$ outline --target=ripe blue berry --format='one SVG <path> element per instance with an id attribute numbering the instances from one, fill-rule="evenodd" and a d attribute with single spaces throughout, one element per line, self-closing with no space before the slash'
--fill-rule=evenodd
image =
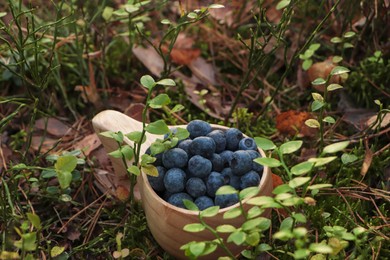
<path id="1" fill-rule="evenodd" d="M 189 150 L 191 154 L 196 155 L 200 155 L 206 158 L 211 158 L 212 156 L 215 152 L 216 147 L 215 143 L 213 139 L 209 137 L 201 136 L 202 137 L 197 137 L 193 140 L 189 146 Z"/>
<path id="2" fill-rule="evenodd" d="M 230 128 L 225 132 L 226 138 L 226 148 L 227 150 L 236 151 L 238 148 L 240 140 L 243 138 L 243 133 L 239 130 L 235 128 Z"/>
<path id="3" fill-rule="evenodd" d="M 206 185 L 207 189 L 207 193 L 210 197 L 214 197 L 216 192 L 220 187 L 224 185 L 224 179 L 221 173 L 215 172 L 211 172 L 207 179 Z"/>
<path id="4" fill-rule="evenodd" d="M 223 170 L 224 166 L 224 162 L 222 158 L 219 154 L 215 153 L 214 153 L 210 160 L 212 164 L 212 171 L 222 172 L 221 171 Z"/>
<path id="5" fill-rule="evenodd" d="M 166 171 L 166 169 L 165 168 L 161 166 L 157 166 L 158 174 L 158 176 L 153 176 L 147 175 L 148 180 L 151 186 L 155 191 L 160 192 L 165 190 L 164 182 L 163 182 Z"/>
<path id="6" fill-rule="evenodd" d="M 184 208 L 184 209 L 186 208 L 183 202 L 184 198 L 185 199 L 192 201 L 193 201 L 192 197 L 189 194 L 182 192 L 178 193 L 175 193 L 170 196 L 167 200 L 167 202 L 177 207 Z"/>
<path id="7" fill-rule="evenodd" d="M 252 170 L 241 176 L 241 184 L 240 189 L 243 189 L 254 186 L 258 186 L 260 182 L 260 178 L 259 174 L 255 171 Z"/>
<path id="8" fill-rule="evenodd" d="M 185 186 L 186 175 L 184 171 L 178 168 L 173 168 L 168 170 L 165 174 L 163 182 L 165 187 L 168 192 L 175 193 L 180 192 L 184 190 Z"/>
<path id="9" fill-rule="evenodd" d="M 241 185 L 241 177 L 233 174 L 231 168 L 224 168 L 221 173 L 225 181 L 225 185 L 229 185 L 235 188 L 235 189 L 239 190 Z"/>
<path id="10" fill-rule="evenodd" d="M 182 149 L 178 148 L 175 148 L 168 150 L 163 153 L 162 161 L 164 166 L 168 169 L 175 168 L 182 168 L 186 166 L 187 165 L 188 157 L 187 153 Z"/>
<path id="11" fill-rule="evenodd" d="M 226 150 L 224 151 L 219 154 L 221 157 L 222 158 L 224 167 L 229 167 L 231 161 L 233 157 L 233 152 L 229 150 Z"/>
<path id="12" fill-rule="evenodd" d="M 200 209 L 198 210 L 203 210 L 210 207 L 214 206 L 214 200 L 207 196 L 202 196 L 197 198 L 196 198 L 194 202 L 197 206 Z"/>
<path id="13" fill-rule="evenodd" d="M 210 124 L 204 121 L 200 120 L 194 120 L 190 122 L 189 122 L 186 128 L 190 134 L 190 138 L 193 139 L 200 136 L 205 136 L 212 131 L 212 128 Z"/>
<path id="14" fill-rule="evenodd" d="M 214 130 L 208 134 L 207 133 L 207 137 L 209 137 L 213 139 L 216 145 L 216 149 L 215 152 L 218 153 L 219 153 L 225 150 L 226 146 L 226 139 L 225 132 L 222 131 L 222 130 L 216 129 L 218 130 Z"/>
<path id="15" fill-rule="evenodd" d="M 189 147 L 190 143 L 191 145 L 192 140 L 190 139 L 186 139 L 181 141 L 178 143 L 178 148 L 183 149 L 187 154 L 188 155 L 190 156 Z"/>
<path id="16" fill-rule="evenodd" d="M 219 207 L 224 208 L 235 204 L 239 202 L 239 198 L 237 193 L 233 193 L 235 194 L 230 194 L 216 195 L 214 201 L 216 206 L 221 206 Z"/>
<path id="17" fill-rule="evenodd" d="M 194 177 L 204 178 L 208 176 L 210 173 L 212 169 L 212 165 L 211 161 L 199 155 L 195 155 L 189 159 L 188 164 L 188 172 Z"/>
<path id="18" fill-rule="evenodd" d="M 244 137 L 246 138 L 241 139 L 239 143 L 239 150 L 257 150 L 257 146 L 254 139 L 249 137 Z"/>
<path id="19" fill-rule="evenodd" d="M 252 169 L 252 161 L 251 157 L 247 151 L 241 150 L 239 150 L 233 153 L 233 157 L 230 163 L 230 166 L 232 170 L 233 174 L 240 176 L 244 175 L 244 174 Z"/>
<path id="20" fill-rule="evenodd" d="M 196 177 L 192 177 L 188 179 L 186 183 L 186 190 L 188 194 L 195 198 L 202 196 L 206 194 L 206 185 L 202 179 Z"/>

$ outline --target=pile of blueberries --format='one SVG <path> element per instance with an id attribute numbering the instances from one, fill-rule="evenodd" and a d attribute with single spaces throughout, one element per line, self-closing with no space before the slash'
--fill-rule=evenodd
<path id="1" fill-rule="evenodd" d="M 261 156 L 258 150 L 254 139 L 248 137 L 244 137 L 242 132 L 235 128 L 230 128 L 225 131 L 219 130 L 213 130 L 210 124 L 201 120 L 193 120 L 186 126 L 189 133 L 189 138 L 179 141 L 175 147 L 156 155 L 155 165 L 159 173 L 158 177 L 148 176 L 149 183 L 156 193 L 169 203 L 178 207 L 185 208 L 183 201 L 185 199 L 193 201 L 201 211 L 216 204 L 222 208 L 235 204 L 239 201 L 238 194 L 232 194 L 216 195 L 216 191 L 222 186 L 226 185 L 230 185 L 237 190 L 241 190 L 248 187 L 259 185 L 263 171 L 263 166 L 252 161 Z"/>

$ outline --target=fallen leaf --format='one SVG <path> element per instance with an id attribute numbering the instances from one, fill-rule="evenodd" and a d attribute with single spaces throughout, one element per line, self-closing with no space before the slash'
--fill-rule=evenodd
<path id="1" fill-rule="evenodd" d="M 74 145 L 74 148 L 77 149 L 82 150 L 87 157 L 93 150 L 94 150 L 98 148 L 101 144 L 101 142 L 99 138 L 96 133 L 95 133 L 88 135 Z"/>
<path id="2" fill-rule="evenodd" d="M 65 124 L 59 120 L 55 118 L 39 118 L 35 123 L 35 128 L 39 130 L 45 130 L 50 134 L 57 137 L 62 137 L 68 134 L 69 134 L 71 129 Z"/>
<path id="3" fill-rule="evenodd" d="M 367 147 L 366 146 L 366 150 L 364 159 L 361 170 L 360 174 L 363 176 L 365 176 L 371 165 L 373 157 L 373 152 Z"/>
<path id="4" fill-rule="evenodd" d="M 276 127 L 281 134 L 284 135 L 294 136 L 298 135 L 300 137 L 312 137 L 316 135 L 317 130 L 309 127 L 305 124 L 305 120 L 313 118 L 311 114 L 306 112 L 301 112 L 293 110 L 290 110 L 285 112 L 280 113 L 276 118 Z"/>
<path id="5" fill-rule="evenodd" d="M 124 202 L 129 199 L 130 194 L 129 190 L 125 187 L 121 185 L 119 185 L 116 190 L 116 195 L 118 199 Z"/>
<path id="6" fill-rule="evenodd" d="M 273 188 L 274 189 L 278 186 L 284 184 L 284 183 L 281 177 L 275 174 L 272 174 Z"/>
<path id="7" fill-rule="evenodd" d="M 145 107 L 146 106 L 142 103 L 133 103 L 129 105 L 124 112 L 125 114 L 134 119 L 138 121 L 142 122 L 142 117 L 143 111 Z M 148 111 L 150 110 L 147 110 L 147 118 L 149 118 L 149 114 Z"/>
<path id="8" fill-rule="evenodd" d="M 51 150 L 59 141 L 59 140 L 48 137 L 38 136 L 33 136 L 32 138 L 31 147 L 33 150 L 38 151 L 39 148 L 40 150 L 41 153 L 45 153 Z"/>

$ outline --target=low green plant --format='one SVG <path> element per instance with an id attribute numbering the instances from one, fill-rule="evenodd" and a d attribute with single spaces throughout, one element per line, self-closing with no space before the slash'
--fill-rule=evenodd
<path id="1" fill-rule="evenodd" d="M 348 246 L 352 247 L 354 252 L 360 253 L 364 252 L 360 245 L 364 239 L 363 237 L 368 231 L 361 227 L 357 227 L 350 232 L 337 226 L 326 226 L 319 235 L 321 239 L 319 243 L 309 229 L 310 222 L 305 213 L 305 207 L 314 207 L 316 201 L 315 197 L 319 196 L 321 189 L 331 187 L 331 184 L 323 183 L 315 184 L 312 175 L 337 159 L 337 156 L 328 156 L 344 150 L 350 142 L 340 142 L 325 146 L 319 157 L 310 159 L 290 167 L 286 163 L 287 156 L 294 153 L 300 149 L 303 143 L 302 141 L 289 141 L 277 147 L 272 141 L 259 137 L 255 137 L 256 142 L 259 147 L 266 151 L 272 151 L 276 158 L 268 157 L 257 158 L 254 161 L 270 168 L 281 170 L 286 178 L 286 183 L 276 187 L 273 191 L 274 196 L 255 196 L 259 192 L 258 187 L 248 188 L 238 192 L 240 200 L 239 206 L 231 209 L 224 213 L 223 219 L 243 217 L 244 221 L 240 227 L 223 224 L 213 228 L 207 224 L 206 218 L 215 216 L 220 208 L 216 206 L 199 212 L 199 222 L 186 225 L 183 230 L 190 232 L 198 232 L 207 230 L 215 235 L 216 239 L 211 241 L 193 241 L 182 246 L 181 248 L 190 259 L 195 259 L 201 256 L 211 254 L 218 247 L 222 248 L 226 254 L 225 258 L 222 256 L 218 259 L 237 259 L 229 249 L 229 242 L 248 248 L 241 252 L 242 256 L 248 259 L 255 259 L 260 254 L 266 252 L 273 254 L 274 256 L 279 254 L 297 259 L 324 259 L 346 253 L 344 249 Z M 265 211 L 271 209 L 286 211 L 287 216 L 273 232 L 273 242 L 269 243 L 265 233 L 271 226 L 271 220 L 260 215 Z M 217 194 L 238 193 L 232 186 L 223 186 L 218 190 Z M 192 210 L 199 210 L 193 202 L 185 201 L 186 206 Z M 242 208 L 243 200 L 248 204 L 254 206 L 247 211 Z M 226 241 L 221 238 L 222 233 L 228 234 Z"/>

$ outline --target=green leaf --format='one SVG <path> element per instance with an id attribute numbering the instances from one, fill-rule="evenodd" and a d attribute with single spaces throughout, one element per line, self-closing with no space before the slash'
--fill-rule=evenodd
<path id="1" fill-rule="evenodd" d="M 330 124 L 334 124 L 335 123 L 335 119 L 334 118 L 330 116 L 326 116 L 323 120 L 323 122 L 330 123 Z"/>
<path id="2" fill-rule="evenodd" d="M 241 209 L 239 208 L 233 208 L 231 209 L 230 209 L 224 213 L 223 218 L 224 219 L 232 219 L 237 217 L 241 215 L 242 213 Z"/>
<path id="3" fill-rule="evenodd" d="M 309 127 L 314 128 L 318 128 L 320 127 L 320 123 L 315 119 L 309 119 L 305 121 L 305 124 Z"/>
<path id="4" fill-rule="evenodd" d="M 311 243 L 309 247 L 309 251 L 310 250 L 313 252 L 325 254 L 331 254 L 333 251 L 332 247 L 329 246 L 325 244 L 317 243 Z"/>
<path id="5" fill-rule="evenodd" d="M 196 257 L 202 255 L 202 254 L 204 251 L 206 247 L 206 243 L 204 242 L 195 242 L 197 243 L 192 243 L 189 248 L 190 252 Z"/>
<path id="6" fill-rule="evenodd" d="M 162 79 L 158 81 L 155 83 L 159 85 L 170 86 L 175 86 L 176 84 L 174 80 L 170 79 Z"/>
<path id="7" fill-rule="evenodd" d="M 272 168 L 273 167 L 278 167 L 282 165 L 280 161 L 276 159 L 272 158 L 262 157 L 264 158 L 257 158 L 253 160 L 255 162 L 262 165 L 267 166 Z"/>
<path id="8" fill-rule="evenodd" d="M 293 189 L 287 184 L 283 184 L 278 186 L 273 190 L 273 192 L 272 193 L 276 195 L 279 194 L 293 191 Z"/>
<path id="9" fill-rule="evenodd" d="M 61 189 L 65 189 L 69 187 L 72 180 L 72 173 L 68 171 L 58 170 L 57 171 L 57 176 Z"/>
<path id="10" fill-rule="evenodd" d="M 293 153 L 301 148 L 301 147 L 303 143 L 300 139 L 299 141 L 290 141 L 285 143 L 280 146 L 280 149 L 279 149 L 282 154 L 289 154 Z"/>
<path id="11" fill-rule="evenodd" d="M 335 56 L 332 58 L 332 62 L 334 63 L 338 63 L 342 61 L 344 59 L 340 56 Z"/>
<path id="12" fill-rule="evenodd" d="M 178 138 L 178 140 L 183 140 L 189 137 L 190 134 L 187 129 L 178 127 L 177 129 L 176 127 L 176 130 L 174 134 L 174 136 Z"/>
<path id="13" fill-rule="evenodd" d="M 324 108 L 325 103 L 317 100 L 314 100 L 311 105 L 311 111 L 313 112 L 318 110 L 322 108 L 323 106 Z"/>
<path id="14" fill-rule="evenodd" d="M 137 176 L 140 175 L 140 170 L 137 166 L 133 165 L 131 166 L 127 169 L 128 172 Z"/>
<path id="15" fill-rule="evenodd" d="M 312 66 L 313 62 L 313 60 L 311 59 L 305 59 L 302 64 L 302 69 L 306 71 Z"/>
<path id="16" fill-rule="evenodd" d="M 353 154 L 349 154 L 345 153 L 343 155 L 342 153 L 341 160 L 343 164 L 346 164 L 351 163 L 357 160 L 359 158 L 355 155 Z"/>
<path id="17" fill-rule="evenodd" d="M 352 31 L 347 31 L 349 32 L 345 32 L 343 35 L 344 38 L 350 38 L 355 36 L 356 34 L 356 33 Z"/>
<path id="18" fill-rule="evenodd" d="M 314 92 L 313 91 L 312 96 L 314 100 L 323 102 L 324 100 L 323 96 L 321 94 Z"/>
<path id="19" fill-rule="evenodd" d="M 102 14 L 103 19 L 107 22 L 108 21 L 109 21 L 113 14 L 114 9 L 112 7 L 106 6 L 103 11 Z"/>
<path id="20" fill-rule="evenodd" d="M 259 218 L 251 219 L 244 222 L 241 227 L 243 229 L 241 230 L 248 231 L 254 229 L 262 222 L 262 220 L 259 216 Z"/>
<path id="21" fill-rule="evenodd" d="M 261 243 L 263 244 L 259 244 L 256 249 L 261 252 L 269 251 L 272 250 L 272 247 L 269 245 L 265 243 Z"/>
<path id="22" fill-rule="evenodd" d="M 342 66 L 336 66 L 335 69 L 334 67 L 330 73 L 330 75 L 335 76 L 333 75 L 338 75 L 350 72 L 351 71 L 347 68 Z"/>
<path id="23" fill-rule="evenodd" d="M 1 18 L 7 15 L 7 13 L 5 12 L 0 12 L 0 18 Z"/>
<path id="24" fill-rule="evenodd" d="M 251 246 L 256 246 L 260 241 L 260 233 L 258 232 L 252 232 L 248 234 L 246 239 L 246 243 Z"/>
<path id="25" fill-rule="evenodd" d="M 141 139 L 142 133 L 141 131 L 136 131 L 129 133 L 125 135 L 128 139 L 134 142 L 139 143 L 140 139 Z M 146 140 L 146 136 L 144 134 L 143 139 L 141 143 L 143 144 Z"/>
<path id="26" fill-rule="evenodd" d="M 314 51 L 317 51 L 319 49 L 321 45 L 318 43 L 314 43 L 310 45 L 309 48 L 310 49 Z"/>
<path id="27" fill-rule="evenodd" d="M 109 138 L 114 138 L 115 133 L 111 131 L 107 131 L 99 133 L 99 135 Z"/>
<path id="28" fill-rule="evenodd" d="M 186 224 L 183 228 L 184 231 L 195 233 L 196 232 L 200 232 L 204 230 L 205 230 L 205 226 L 203 224 L 199 223 L 194 223 L 190 224 Z"/>
<path id="29" fill-rule="evenodd" d="M 180 111 L 186 108 L 184 106 L 180 104 L 176 104 L 171 110 L 172 113 L 175 113 Z"/>
<path id="30" fill-rule="evenodd" d="M 292 217 L 288 217 L 286 218 L 281 222 L 280 226 L 280 230 L 291 230 L 293 226 L 294 222 L 293 218 Z"/>
<path id="31" fill-rule="evenodd" d="M 160 21 L 162 22 L 160 23 L 165 24 L 170 24 L 171 23 L 168 19 L 164 19 Z"/>
<path id="32" fill-rule="evenodd" d="M 329 91 L 333 91 L 338 89 L 342 89 L 344 87 L 339 84 L 333 83 L 329 85 L 327 87 L 328 92 Z"/>
<path id="33" fill-rule="evenodd" d="M 344 43 L 343 46 L 344 49 L 350 48 L 354 48 L 354 45 L 350 43 Z"/>
<path id="34" fill-rule="evenodd" d="M 236 231 L 230 234 L 227 240 L 227 242 L 233 242 L 237 245 L 241 245 L 245 242 L 246 238 L 246 233 L 238 230 L 236 230 Z"/>
<path id="35" fill-rule="evenodd" d="M 219 211 L 220 207 L 218 206 L 213 206 L 211 207 L 204 209 L 206 210 L 201 211 L 200 216 L 203 217 L 213 217 L 217 215 Z"/>
<path id="36" fill-rule="evenodd" d="M 329 163 L 337 158 L 336 156 L 332 156 L 332 157 L 314 158 L 311 158 L 307 161 L 315 163 L 314 167 L 319 167 Z"/>
<path id="37" fill-rule="evenodd" d="M 196 19 L 197 18 L 197 14 L 193 12 L 191 12 L 187 14 L 187 17 L 191 19 Z"/>
<path id="38" fill-rule="evenodd" d="M 155 109 L 162 108 L 164 106 L 168 105 L 171 101 L 171 100 L 167 94 L 159 94 L 154 98 L 149 101 L 149 105 L 150 107 Z"/>
<path id="39" fill-rule="evenodd" d="M 65 248 L 66 247 L 54 246 L 50 251 L 50 256 L 52 257 L 56 257 L 60 255 L 64 252 Z"/>
<path id="40" fill-rule="evenodd" d="M 225 186 L 221 186 L 216 192 L 216 195 L 233 194 L 238 192 L 235 188 L 229 185 L 223 185 Z"/>
<path id="41" fill-rule="evenodd" d="M 120 150 L 123 155 L 125 159 L 130 160 L 133 158 L 134 154 L 133 148 L 128 145 L 125 145 L 121 147 Z"/>
<path id="42" fill-rule="evenodd" d="M 301 213 L 294 213 L 292 214 L 293 220 L 294 218 L 297 222 L 302 223 L 306 223 L 307 221 L 307 220 L 306 216 Z M 306 233 L 307 231 L 305 227 Z"/>
<path id="43" fill-rule="evenodd" d="M 333 39 L 332 37 L 330 41 L 333 43 L 341 43 L 342 41 L 343 40 L 339 37 L 333 37 Z"/>
<path id="44" fill-rule="evenodd" d="M 314 163 L 306 161 L 304 162 L 303 162 L 293 166 L 290 171 L 294 175 L 302 175 L 307 173 L 311 171 L 314 165 Z"/>
<path id="45" fill-rule="evenodd" d="M 170 131 L 166 123 L 162 120 L 158 120 L 156 121 L 151 123 L 146 126 L 145 129 L 148 132 L 152 134 L 161 135 L 163 135 L 169 133 Z"/>
<path id="46" fill-rule="evenodd" d="M 340 142 L 332 144 L 325 146 L 322 153 L 324 154 L 331 153 L 335 153 L 343 150 L 349 145 L 350 141 L 342 141 L 344 142 Z"/>
<path id="47" fill-rule="evenodd" d="M 289 181 L 289 186 L 294 189 L 295 188 L 296 188 L 303 185 L 308 182 L 310 181 L 311 177 L 296 177 Z"/>
<path id="48" fill-rule="evenodd" d="M 249 219 L 257 217 L 264 213 L 264 209 L 261 208 L 257 206 L 254 206 L 250 208 L 247 212 L 247 218 Z"/>
<path id="49" fill-rule="evenodd" d="M 274 198 L 266 196 L 260 196 L 258 197 L 250 198 L 247 202 L 247 204 L 252 205 L 260 206 L 275 202 Z"/>
<path id="50" fill-rule="evenodd" d="M 119 149 L 114 151 L 113 151 L 107 154 L 114 158 L 122 158 L 123 155 L 121 151 Z"/>
<path id="51" fill-rule="evenodd" d="M 141 167 L 142 172 L 143 172 L 148 175 L 155 177 L 159 176 L 158 175 L 158 171 L 156 167 L 152 165 L 146 165 Z"/>
<path id="52" fill-rule="evenodd" d="M 36 240 L 37 236 L 35 235 L 38 233 L 34 232 L 28 232 L 30 233 L 21 234 L 21 239 L 16 241 L 14 241 L 14 246 L 20 249 L 27 251 L 35 251 L 37 247 Z"/>
<path id="53" fill-rule="evenodd" d="M 316 78 L 315 80 L 310 83 L 313 85 L 321 85 L 326 83 L 326 81 L 322 78 Z"/>
<path id="54" fill-rule="evenodd" d="M 263 150 L 265 151 L 275 149 L 276 147 L 276 145 L 270 140 L 265 138 L 259 137 L 255 137 L 254 139 L 257 146 Z"/>
<path id="55" fill-rule="evenodd" d="M 275 239 L 282 240 L 282 241 L 286 241 L 292 238 L 293 236 L 292 232 L 288 230 L 281 230 L 277 232 L 273 235 L 274 240 Z"/>
<path id="56" fill-rule="evenodd" d="M 149 90 L 149 91 L 153 89 L 155 87 L 156 83 L 154 79 L 149 75 L 145 75 L 141 77 L 140 82 L 142 85 L 143 86 Z"/>
<path id="57" fill-rule="evenodd" d="M 259 193 L 259 187 L 255 186 L 256 187 L 249 187 L 244 189 L 239 192 L 239 196 L 240 200 L 245 200 L 243 199 L 249 198 L 255 196 Z"/>
<path id="58" fill-rule="evenodd" d="M 197 205 L 192 201 L 187 199 L 183 199 L 183 203 L 186 208 L 186 209 L 194 211 L 199 211 L 199 209 Z"/>
<path id="59" fill-rule="evenodd" d="M 77 164 L 77 157 L 76 157 L 72 155 L 63 155 L 65 156 L 60 156 L 54 166 L 56 170 L 61 171 L 66 171 L 71 172 L 76 168 Z"/>
<path id="60" fill-rule="evenodd" d="M 152 156 L 147 154 L 143 154 L 141 157 L 141 165 L 144 166 L 155 162 L 156 160 L 156 158 Z"/>
<path id="61" fill-rule="evenodd" d="M 276 9 L 278 10 L 282 9 L 286 7 L 290 4 L 291 0 L 282 0 L 276 5 Z"/>
<path id="62" fill-rule="evenodd" d="M 316 185 L 311 185 L 306 188 L 310 190 L 325 188 L 332 187 L 332 184 L 314 184 Z"/>
<path id="63" fill-rule="evenodd" d="M 233 226 L 229 224 L 225 224 L 217 226 L 216 230 L 218 231 L 216 232 L 223 233 L 231 233 L 237 230 L 236 229 L 234 226 Z"/>
<path id="64" fill-rule="evenodd" d="M 31 213 L 27 213 L 27 217 L 33 226 L 38 230 L 40 230 L 42 228 L 41 223 L 41 221 L 38 215 Z"/>

